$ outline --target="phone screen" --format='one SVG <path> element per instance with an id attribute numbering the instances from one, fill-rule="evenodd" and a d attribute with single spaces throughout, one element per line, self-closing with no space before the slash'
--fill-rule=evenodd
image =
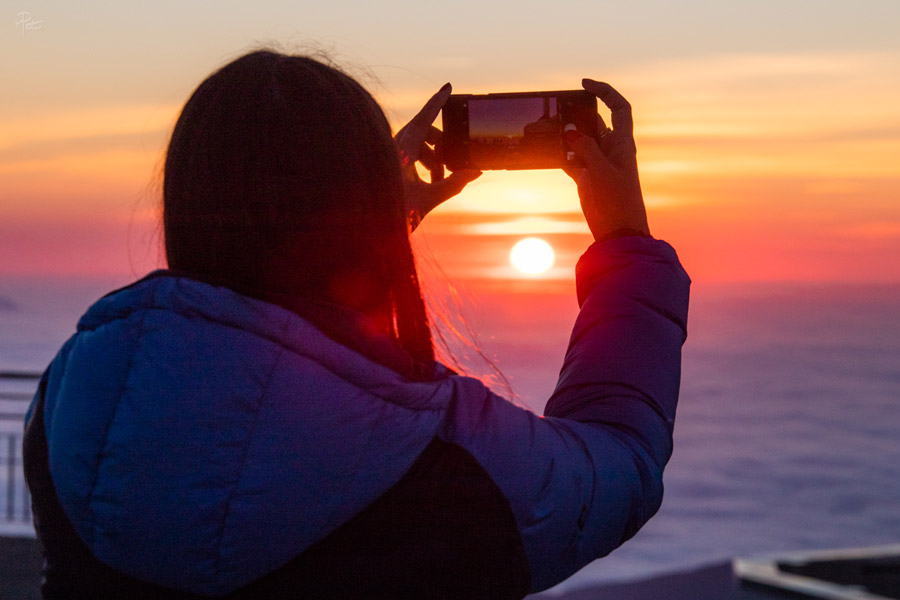
<path id="1" fill-rule="evenodd" d="M 452 169 L 462 167 L 484 169 L 532 169 L 577 166 L 575 158 L 565 144 L 563 134 L 566 129 L 573 127 L 587 135 L 596 136 L 596 99 L 585 91 L 451 96 L 444 108 L 445 163 Z"/>
<path id="2" fill-rule="evenodd" d="M 469 103 L 469 158 L 473 163 L 483 165 L 501 165 L 505 168 L 526 168 L 529 163 L 559 161 L 565 150 L 563 145 L 562 130 L 557 98 L 553 97 L 537 98 L 514 98 L 502 100 L 472 99 Z"/>

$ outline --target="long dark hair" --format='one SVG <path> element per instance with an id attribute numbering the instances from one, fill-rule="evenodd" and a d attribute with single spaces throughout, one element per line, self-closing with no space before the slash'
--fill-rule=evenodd
<path id="1" fill-rule="evenodd" d="M 381 108 L 360 84 L 339 70 L 307 57 L 285 55 L 270 51 L 254 51 L 228 64 L 207 78 L 188 100 L 174 129 L 166 157 L 163 189 L 165 246 L 169 268 L 217 280 L 242 292 L 267 297 L 292 297 L 335 302 L 366 312 L 419 364 L 432 370 L 434 361 L 433 344 L 410 245 L 401 171 L 390 128 Z"/>

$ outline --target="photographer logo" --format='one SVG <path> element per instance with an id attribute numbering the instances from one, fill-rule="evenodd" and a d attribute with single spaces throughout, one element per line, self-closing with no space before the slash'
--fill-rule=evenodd
<path id="1" fill-rule="evenodd" d="M 35 20 L 32 16 L 30 12 L 24 11 L 17 12 L 16 24 L 16 28 L 21 30 L 22 35 L 28 32 L 42 29 L 45 20 Z"/>

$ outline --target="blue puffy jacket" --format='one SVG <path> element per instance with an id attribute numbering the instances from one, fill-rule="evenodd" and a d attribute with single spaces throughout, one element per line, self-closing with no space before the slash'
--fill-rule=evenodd
<path id="1" fill-rule="evenodd" d="M 26 471 L 34 497 L 37 530 L 47 556 L 45 597 L 66 597 L 66 586 L 120 585 L 152 590 L 145 597 L 243 596 L 300 597 L 319 595 L 382 597 L 516 597 L 554 585 L 628 539 L 657 511 L 662 497 L 662 472 L 672 450 L 672 430 L 679 387 L 681 347 L 685 339 L 689 281 L 670 245 L 649 238 L 625 237 L 594 244 L 579 261 L 576 278 L 580 310 L 557 386 L 541 417 L 494 394 L 479 380 L 442 371 L 433 381 L 413 381 L 370 354 L 342 344 L 290 310 L 163 270 L 101 299 L 86 313 L 45 374 L 26 428 Z"/>

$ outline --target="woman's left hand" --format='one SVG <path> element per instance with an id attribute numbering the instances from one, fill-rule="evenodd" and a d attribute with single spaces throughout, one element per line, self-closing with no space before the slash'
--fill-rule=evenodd
<path id="1" fill-rule="evenodd" d="M 439 90 L 411 120 L 396 134 L 395 139 L 398 146 L 405 179 L 405 192 L 410 219 L 411 229 L 415 228 L 426 214 L 445 201 L 461 192 L 466 185 L 481 175 L 481 171 L 466 169 L 452 172 L 448 177 L 444 178 L 444 165 L 436 151 L 440 146 L 442 132 L 432 124 L 452 92 L 449 82 Z M 429 170 L 431 182 L 424 182 L 416 170 L 416 162 L 420 162 Z"/>

